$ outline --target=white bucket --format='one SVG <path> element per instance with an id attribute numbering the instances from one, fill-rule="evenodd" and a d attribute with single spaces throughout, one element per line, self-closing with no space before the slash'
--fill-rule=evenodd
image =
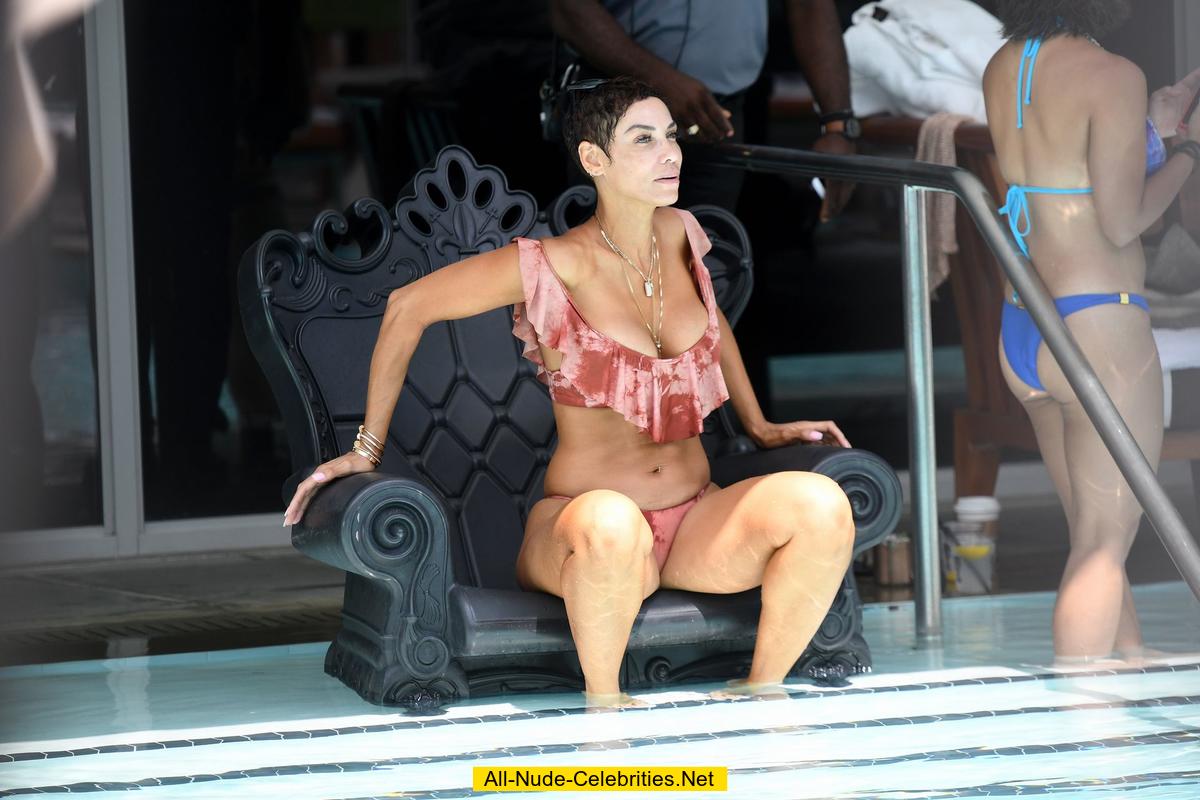
<path id="1" fill-rule="evenodd" d="M 959 594 L 985 594 L 993 592 L 995 588 L 994 572 L 995 552 L 995 541 L 983 532 L 980 523 L 958 521 L 943 524 L 947 534 L 946 553 L 948 561 L 946 572 L 949 591 Z"/>
<path id="2" fill-rule="evenodd" d="M 1000 511 L 1000 505 L 994 496 L 965 496 L 957 499 L 954 508 L 955 515 L 960 522 L 969 523 L 979 523 L 982 527 L 983 533 L 988 536 L 994 541 L 998 533 L 998 522 Z"/>

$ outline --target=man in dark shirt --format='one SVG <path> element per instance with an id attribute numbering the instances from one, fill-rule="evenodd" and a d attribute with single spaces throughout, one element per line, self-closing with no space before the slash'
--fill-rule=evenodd
<path id="1" fill-rule="evenodd" d="M 628 75 L 639 79 L 661 92 L 681 131 L 681 140 L 742 142 L 744 92 L 757 79 L 766 55 L 768 0 L 551 0 L 551 21 L 556 33 L 570 44 L 590 67 L 606 75 Z M 812 149 L 833 154 L 854 154 L 858 127 L 850 103 L 848 67 L 835 0 L 787 0 L 788 20 L 796 56 L 822 114 L 823 130 Z M 681 208 L 705 201 L 734 210 L 745 173 L 711 166 L 703 161 L 703 152 L 685 149 L 679 204 Z M 830 185 L 822 210 L 822 220 L 839 213 L 849 197 L 849 185 Z"/>

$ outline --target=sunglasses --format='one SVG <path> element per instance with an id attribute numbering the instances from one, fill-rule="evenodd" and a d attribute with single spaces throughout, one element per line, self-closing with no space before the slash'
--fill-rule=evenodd
<path id="1" fill-rule="evenodd" d="M 587 91 L 608 83 L 610 79 L 596 78 L 570 83 L 564 87 L 564 91 Z"/>

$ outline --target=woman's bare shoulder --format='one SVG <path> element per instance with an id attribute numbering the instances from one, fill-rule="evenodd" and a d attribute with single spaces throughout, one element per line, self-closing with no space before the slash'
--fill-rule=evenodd
<path id="1" fill-rule="evenodd" d="M 1092 48 L 1074 62 L 1072 74 L 1064 75 L 1064 88 L 1082 101 L 1093 123 L 1109 124 L 1124 120 L 1131 121 L 1135 118 L 1142 118 L 1147 114 L 1148 96 L 1147 78 L 1139 66 L 1122 56 L 1096 48 Z"/>
<path id="2" fill-rule="evenodd" d="M 1115 94 L 1119 96 L 1128 93 L 1145 97 L 1147 93 L 1147 80 L 1143 71 L 1138 65 L 1123 56 L 1093 46 L 1084 50 L 1073 62 L 1074 72 L 1066 78 L 1076 90 L 1093 100 L 1111 101 Z"/>
<path id="3" fill-rule="evenodd" d="M 1006 73 L 1011 71 L 1011 43 L 1006 43 L 997 50 L 990 59 L 984 71 L 982 81 L 985 92 L 998 80 L 1006 77 Z"/>
<path id="4" fill-rule="evenodd" d="M 569 229 L 560 235 L 543 237 L 539 240 L 548 260 L 558 276 L 569 288 L 577 284 L 584 274 L 588 257 L 588 244 L 585 223 Z"/>
<path id="5" fill-rule="evenodd" d="M 654 226 L 662 240 L 663 247 L 678 247 L 687 240 L 687 233 L 685 223 L 685 218 L 694 219 L 690 211 L 672 206 L 657 208 L 654 213 Z"/>

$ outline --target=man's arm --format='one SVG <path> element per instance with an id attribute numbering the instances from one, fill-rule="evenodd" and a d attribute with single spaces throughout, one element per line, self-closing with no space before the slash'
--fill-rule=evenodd
<path id="1" fill-rule="evenodd" d="M 788 0 L 788 19 L 796 58 L 816 100 L 823 112 L 832 112 L 851 108 L 851 100 L 848 61 L 837 11 L 833 0 Z"/>
<path id="2" fill-rule="evenodd" d="M 573 46 L 588 63 L 610 76 L 627 75 L 641 80 L 663 94 L 665 101 L 681 130 L 686 130 L 691 124 L 698 124 L 707 139 L 718 139 L 733 135 L 727 112 L 719 106 L 709 90 L 699 81 L 676 70 L 667 63 L 637 44 L 598 0 L 550 0 L 550 20 L 555 33 Z"/>
<path id="3" fill-rule="evenodd" d="M 794 51 L 800 67 L 822 112 L 828 113 L 851 108 L 851 99 L 848 61 L 838 14 L 833 0 L 788 0 L 788 16 Z M 852 184 L 841 182 L 830 182 L 820 215 L 821 221 L 827 221 L 840 212 L 848 201 L 853 188 Z M 832 131 L 818 138 L 812 147 L 815 151 L 838 155 L 852 155 L 858 152 L 854 142 Z"/>

